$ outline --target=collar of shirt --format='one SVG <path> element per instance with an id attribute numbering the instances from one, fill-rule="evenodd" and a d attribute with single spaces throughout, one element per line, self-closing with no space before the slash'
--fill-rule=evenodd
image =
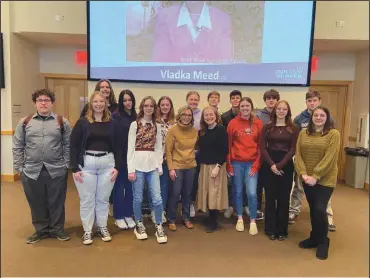
<path id="1" fill-rule="evenodd" d="M 207 4 L 204 1 L 203 7 L 195 28 L 190 16 L 189 11 L 185 3 L 183 3 L 181 7 L 177 24 L 177 27 L 184 26 L 182 25 L 187 25 L 187 27 L 192 37 L 193 42 L 195 42 L 200 33 L 200 32 L 203 28 L 212 29 L 212 25 L 211 21 L 209 8 Z"/>
<path id="2" fill-rule="evenodd" d="M 50 115 L 47 117 L 46 118 L 46 119 L 51 118 L 55 119 L 56 118 L 54 113 L 51 111 Z M 39 112 L 36 112 L 32 117 L 33 118 L 37 118 L 42 116 L 37 113 Z"/>
<path id="3" fill-rule="evenodd" d="M 153 125 L 153 122 L 151 121 L 147 121 L 143 118 L 139 121 L 144 125 L 149 124 Z"/>

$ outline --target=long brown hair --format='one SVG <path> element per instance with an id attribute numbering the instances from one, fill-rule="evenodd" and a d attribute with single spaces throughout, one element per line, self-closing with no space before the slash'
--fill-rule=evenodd
<path id="1" fill-rule="evenodd" d="M 215 108 L 211 106 L 206 106 L 202 111 L 200 122 L 200 135 L 203 136 L 208 128 L 208 124 L 205 122 L 204 118 L 204 114 L 206 110 L 212 110 L 214 112 L 216 119 L 215 123 L 218 125 L 220 124 L 220 116 L 216 109 Z"/>
<path id="2" fill-rule="evenodd" d="M 287 114 L 285 117 L 285 122 L 287 129 L 288 132 L 292 133 L 293 131 L 293 126 L 291 108 L 288 102 L 284 100 L 281 100 L 277 102 L 273 109 L 271 113 L 271 129 L 268 131 L 271 132 L 276 126 L 277 118 L 276 111 L 277 113 L 277 108 L 279 105 L 279 104 L 283 103 L 287 106 L 288 110 Z"/>
<path id="3" fill-rule="evenodd" d="M 99 91 L 94 91 L 90 98 L 89 102 L 88 103 L 88 108 L 85 116 L 90 123 L 92 123 L 95 121 L 94 112 L 92 106 L 93 101 L 96 96 L 99 96 L 105 100 L 105 104 L 106 104 L 104 109 L 102 118 L 102 122 L 107 122 L 111 120 L 111 113 L 108 108 L 108 102 L 104 95 Z"/>
<path id="4" fill-rule="evenodd" d="M 313 116 L 315 111 L 320 110 L 324 111 L 327 117 L 326 121 L 324 125 L 324 128 L 322 132 L 322 136 L 325 136 L 330 130 L 334 128 L 334 125 L 329 111 L 326 107 L 320 106 L 319 106 L 314 109 L 313 109 L 308 126 L 306 131 L 308 135 L 312 135 L 315 131 L 315 126 L 313 122 Z"/>
<path id="5" fill-rule="evenodd" d="M 109 84 L 110 90 L 110 94 L 108 99 L 108 103 L 111 105 L 113 104 L 117 104 L 117 103 L 113 89 L 111 83 L 108 79 L 102 79 L 98 81 L 95 87 L 95 91 L 100 91 L 100 86 L 102 82 L 105 82 Z"/>
<path id="6" fill-rule="evenodd" d="M 170 97 L 166 96 L 162 96 L 158 101 L 157 106 L 158 107 L 157 112 L 157 122 L 160 123 L 161 121 L 162 115 L 163 115 L 160 108 L 160 105 L 163 100 L 168 100 L 170 102 L 170 106 L 171 106 L 170 110 L 168 114 L 167 120 L 170 122 L 174 122 L 175 118 L 175 115 L 173 103 Z"/>
<path id="7" fill-rule="evenodd" d="M 254 107 L 253 100 L 252 102 L 251 98 L 247 97 L 243 97 L 243 99 L 242 97 L 239 103 L 239 109 L 240 111 L 240 106 L 243 101 L 247 101 L 247 102 L 252 105 L 251 106 L 252 109 L 249 119 L 249 121 L 250 126 L 251 128 L 254 122 L 254 117 L 255 117 L 253 113 Z M 240 115 L 240 112 L 239 113 Z"/>
<path id="8" fill-rule="evenodd" d="M 139 107 L 139 112 L 137 118 L 137 120 L 139 120 L 144 117 L 144 105 L 145 101 L 149 99 L 152 102 L 154 109 L 152 116 L 152 120 L 153 124 L 157 124 L 156 123 L 157 107 L 155 99 L 151 96 L 147 96 L 142 99 L 142 100 Z"/>

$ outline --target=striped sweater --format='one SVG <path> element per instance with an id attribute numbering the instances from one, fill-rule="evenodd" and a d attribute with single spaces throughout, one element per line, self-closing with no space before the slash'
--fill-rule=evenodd
<path id="1" fill-rule="evenodd" d="M 324 186 L 335 187 L 337 182 L 338 168 L 337 164 L 340 147 L 340 134 L 336 129 L 332 129 L 324 136 L 319 133 L 314 133 L 311 135 L 306 134 L 306 129 L 303 129 L 299 135 L 296 148 L 295 161 L 295 168 L 297 173 L 301 175 L 305 174 L 313 177 L 317 179 L 317 183 Z"/>

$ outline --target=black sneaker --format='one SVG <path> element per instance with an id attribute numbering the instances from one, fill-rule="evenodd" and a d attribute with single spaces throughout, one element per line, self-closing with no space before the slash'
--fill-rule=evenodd
<path id="1" fill-rule="evenodd" d="M 48 232 L 35 232 L 32 236 L 28 237 L 26 241 L 27 244 L 32 244 L 36 243 L 42 239 L 46 238 L 50 235 L 49 234 Z"/>
<path id="2" fill-rule="evenodd" d="M 71 238 L 70 237 L 64 230 L 63 228 L 62 230 L 61 230 L 57 232 L 52 232 L 51 231 L 50 236 L 56 238 L 61 241 L 67 241 Z"/>
<path id="3" fill-rule="evenodd" d="M 264 218 L 264 213 L 262 211 L 258 210 L 257 211 L 257 215 L 256 213 L 257 217 L 256 215 L 256 220 L 263 220 Z"/>
<path id="4" fill-rule="evenodd" d="M 99 235 L 104 242 L 108 242 L 112 240 L 111 236 L 107 228 L 108 227 L 100 227 L 102 228 L 98 228 L 97 234 Z"/>

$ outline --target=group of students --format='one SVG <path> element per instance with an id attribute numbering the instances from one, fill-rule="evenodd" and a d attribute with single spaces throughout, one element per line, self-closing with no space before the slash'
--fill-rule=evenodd
<path id="1" fill-rule="evenodd" d="M 322 107 L 319 92 L 309 91 L 306 95 L 307 109 L 293 120 L 289 102 L 280 99 L 279 93 L 275 89 L 264 93 L 265 108 L 254 113 L 253 101 L 236 90 L 230 93 L 231 109 L 221 115 L 218 109 L 220 94 L 216 91 L 210 92 L 207 99 L 209 105 L 202 110 L 198 108 L 200 97 L 197 91 L 190 91 L 186 96 L 186 104 L 179 109 L 176 115 L 171 98 L 165 95 L 156 102 L 150 95 L 142 99 L 137 112 L 134 94 L 129 90 L 120 91 L 118 104 L 109 80 L 100 80 L 72 130 L 68 120 L 53 113 L 51 109 L 56 97 L 49 89 L 38 90 L 32 96 L 37 112 L 21 120 L 17 126 L 13 139 L 14 168 L 20 175 L 24 190 L 31 209 L 32 219 L 36 232 L 27 239 L 27 243 L 36 243 L 41 239 L 49 236 L 68 241 L 69 237 L 64 230 L 64 206 L 66 195 L 68 167 L 72 169 L 73 177 L 80 199 L 80 215 L 84 231 L 82 240 L 85 245 L 93 243 L 93 226 L 103 241 L 112 241 L 107 225 L 109 206 L 113 203 L 113 215 L 116 225 L 121 229 L 133 228 L 137 239 L 142 240 L 148 237 L 143 221 L 142 208 L 144 188 L 148 188 L 148 196 L 157 243 L 166 243 L 168 239 L 162 224 L 168 222 L 168 230 L 175 232 L 178 206 L 180 199 L 182 224 L 189 229 L 194 229 L 191 219 L 197 210 L 209 213 L 203 224 L 207 232 L 217 231 L 219 212 L 223 211 L 226 218 L 230 217 L 235 209 L 237 218 L 236 231 L 244 231 L 243 211 L 247 211 L 249 218 L 249 234 L 254 235 L 258 233 L 256 221 L 265 218 L 264 231 L 270 240 L 284 240 L 288 235 L 288 223 L 294 220 L 297 215 L 289 212 L 290 197 L 294 181 L 294 189 L 304 191 L 310 208 L 312 230 L 309 238 L 299 243 L 300 248 L 317 248 L 317 258 L 324 259 L 328 258 L 329 240 L 327 236 L 329 223 L 326 210 L 336 183 L 340 136 L 327 109 Z M 265 214 L 262 213 L 262 192 L 264 188 L 265 194 Z"/>

